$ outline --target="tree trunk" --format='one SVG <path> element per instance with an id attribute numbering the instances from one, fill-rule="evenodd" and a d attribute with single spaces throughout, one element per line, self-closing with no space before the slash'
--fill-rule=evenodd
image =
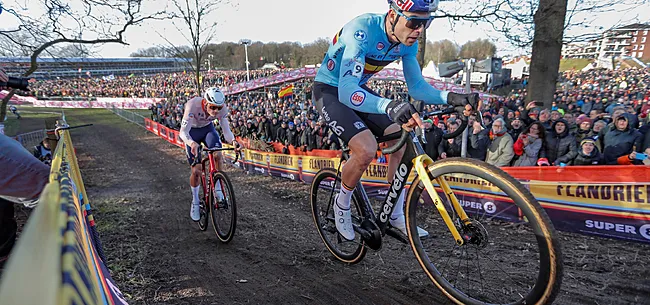
<path id="1" fill-rule="evenodd" d="M 12 88 L 7 95 L 2 99 L 0 106 L 0 124 L 3 124 L 7 113 L 7 106 L 10 99 L 14 96 L 15 92 L 14 88 L 13 90 Z"/>
<path id="2" fill-rule="evenodd" d="M 539 7 L 534 16 L 534 21 L 535 29 L 532 48 L 532 55 L 530 67 L 530 77 L 528 87 L 528 101 L 537 101 L 537 105 L 550 109 L 552 104 L 558 77 L 566 12 L 567 10 L 567 0 L 540 0 Z"/>
<path id="3" fill-rule="evenodd" d="M 426 42 L 427 40 L 426 35 L 426 31 L 423 31 L 419 38 L 418 39 L 418 57 L 417 57 L 421 70 L 424 68 L 425 62 L 425 58 Z"/>

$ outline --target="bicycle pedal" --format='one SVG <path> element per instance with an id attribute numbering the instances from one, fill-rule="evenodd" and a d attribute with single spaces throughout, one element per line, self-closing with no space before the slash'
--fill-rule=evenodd
<path id="1" fill-rule="evenodd" d="M 405 244 L 409 244 L 408 237 L 404 234 L 398 229 L 394 227 L 388 227 L 386 231 L 386 233 L 387 235 L 392 237 Z"/>

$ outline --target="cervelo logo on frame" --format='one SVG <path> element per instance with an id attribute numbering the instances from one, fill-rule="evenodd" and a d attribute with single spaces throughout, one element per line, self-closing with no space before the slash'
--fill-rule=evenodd
<path id="1" fill-rule="evenodd" d="M 353 93 L 350 98 L 350 101 L 353 105 L 358 107 L 359 106 L 365 101 L 366 95 L 363 91 L 359 90 Z"/>
<path id="2" fill-rule="evenodd" d="M 393 208 L 396 202 L 393 202 L 398 199 L 399 195 L 399 191 L 403 188 L 403 184 L 408 174 L 409 169 L 403 162 L 396 172 L 395 176 L 385 203 L 382 209 L 380 214 L 380 218 L 381 222 L 387 222 L 389 214 Z"/>

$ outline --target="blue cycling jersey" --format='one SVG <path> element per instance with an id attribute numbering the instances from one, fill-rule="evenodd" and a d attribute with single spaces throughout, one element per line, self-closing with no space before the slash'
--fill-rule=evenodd
<path id="1" fill-rule="evenodd" d="M 416 57 L 419 45 L 416 43 L 410 47 L 399 43 L 390 43 L 385 28 L 385 22 L 386 14 L 365 14 L 355 18 L 344 26 L 334 37 L 315 78 L 315 80 L 338 88 L 339 101 L 357 111 L 369 113 L 386 113 L 386 107 L 391 100 L 373 95 L 361 87 L 376 73 L 392 62 L 401 58 L 403 70 L 409 93 L 415 100 L 421 100 L 427 104 L 446 104 L 448 91 L 443 91 L 433 88 L 423 77 Z"/>

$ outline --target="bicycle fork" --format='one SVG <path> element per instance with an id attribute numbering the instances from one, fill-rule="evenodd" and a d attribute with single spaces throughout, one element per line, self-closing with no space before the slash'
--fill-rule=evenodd
<path id="1" fill-rule="evenodd" d="M 435 206 L 438 210 L 451 233 L 459 246 L 464 244 L 465 240 L 461 235 L 451 218 L 440 197 L 434 187 L 428 169 L 434 162 L 428 155 L 424 154 L 417 157 L 413 160 L 414 166 L 418 175 L 419 176 Z M 470 221 L 467 215 L 453 192 L 443 177 L 435 177 L 436 181 L 440 186 L 459 217 L 463 224 L 468 225 Z"/>

